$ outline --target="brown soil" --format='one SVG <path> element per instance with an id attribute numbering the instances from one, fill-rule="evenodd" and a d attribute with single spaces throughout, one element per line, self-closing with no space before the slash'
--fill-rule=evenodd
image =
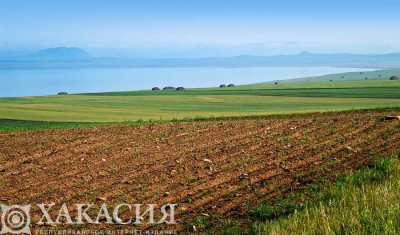
<path id="1" fill-rule="evenodd" d="M 333 177 L 348 170 L 356 169 L 382 156 L 393 154 L 400 148 L 400 121 L 383 121 L 381 117 L 399 114 L 392 110 L 381 111 L 359 111 L 246 119 L 173 123 L 137 126 L 115 126 L 81 129 L 49 130 L 42 131 L 4 134 L 0 134 L 0 201 L 10 204 L 45 203 L 53 202 L 57 204 L 68 203 L 90 202 L 99 204 L 99 198 L 106 200 L 108 204 L 127 203 L 175 203 L 179 205 L 176 215 L 179 230 L 183 224 L 202 214 L 207 214 L 212 216 L 237 217 L 246 216 L 246 204 L 256 204 L 263 200 L 272 200 L 283 195 L 289 190 L 300 190 L 319 177 Z"/>

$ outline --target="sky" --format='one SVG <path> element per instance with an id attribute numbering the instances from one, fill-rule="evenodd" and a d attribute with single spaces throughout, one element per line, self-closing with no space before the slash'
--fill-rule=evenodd
<path id="1" fill-rule="evenodd" d="M 256 0 L 66 0 L 62 1 L 48 0 L 0 0 L 0 49 L 34 49 L 61 46 L 72 46 L 84 48 L 95 54 L 135 54 L 139 56 L 174 56 L 185 55 L 192 56 L 248 54 L 288 54 L 302 51 L 329 52 L 380 53 L 400 51 L 400 0 Z"/>

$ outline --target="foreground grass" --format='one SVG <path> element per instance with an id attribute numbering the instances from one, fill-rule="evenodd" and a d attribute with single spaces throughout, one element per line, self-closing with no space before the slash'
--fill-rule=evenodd
<path id="1" fill-rule="evenodd" d="M 253 226 L 252 233 L 255 234 L 400 234 L 400 163 L 398 159 L 392 158 L 385 158 L 372 167 L 360 170 L 350 176 L 339 179 L 334 186 L 328 187 L 317 194 L 314 199 L 300 206 L 300 210 L 297 210 L 286 218 L 279 219 L 257 224 Z M 278 207 L 264 207 L 265 208 L 258 207 L 258 213 L 262 215 L 273 215 Z M 239 230 L 233 233 L 240 234 Z"/>

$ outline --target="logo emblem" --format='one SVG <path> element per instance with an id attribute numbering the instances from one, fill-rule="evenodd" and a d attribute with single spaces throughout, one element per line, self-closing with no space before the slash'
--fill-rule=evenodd
<path id="1" fill-rule="evenodd" d="M 14 205 L 12 206 L 0 205 L 1 219 L 1 223 L 0 234 L 31 234 L 30 227 L 31 220 L 30 217 L 30 213 L 31 205 Z"/>

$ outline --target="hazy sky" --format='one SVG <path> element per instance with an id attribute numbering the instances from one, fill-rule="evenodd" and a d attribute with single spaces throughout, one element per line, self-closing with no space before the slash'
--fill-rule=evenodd
<path id="1" fill-rule="evenodd" d="M 318 51 L 378 52 L 400 51 L 400 0 L 243 0 L 63 0 L 0 0 L 0 48 L 36 48 L 60 46 L 76 46 L 86 48 L 122 48 L 163 48 L 167 50 L 184 50 L 202 48 L 211 52 L 220 50 L 222 54 L 231 49 L 236 52 L 286 53 L 304 50 Z"/>

